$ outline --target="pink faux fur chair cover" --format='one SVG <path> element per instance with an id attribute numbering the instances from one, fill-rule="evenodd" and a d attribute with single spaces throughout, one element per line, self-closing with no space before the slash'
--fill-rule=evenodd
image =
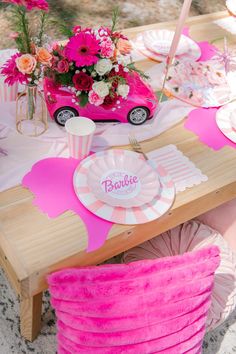
<path id="1" fill-rule="evenodd" d="M 105 265 L 94 267 L 68 269 L 57 272 L 48 277 L 52 306 L 56 309 L 58 334 L 58 353 L 114 354 L 124 353 L 141 354 L 157 353 L 166 354 L 197 354 L 201 353 L 202 340 L 205 333 L 205 324 L 211 301 L 211 295 L 214 279 L 214 273 L 220 262 L 219 251 L 217 247 L 213 246 L 195 252 L 187 253 L 181 256 L 123 264 Z"/>

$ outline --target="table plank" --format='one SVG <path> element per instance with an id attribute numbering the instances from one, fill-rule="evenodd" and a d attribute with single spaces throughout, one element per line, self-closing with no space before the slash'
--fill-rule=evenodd
<path id="1" fill-rule="evenodd" d="M 26 284 L 29 293 L 33 295 L 45 289 L 47 285 L 44 275 L 55 270 L 70 266 L 96 264 L 159 234 L 164 231 L 236 197 L 236 150 L 226 147 L 216 152 L 201 143 L 195 135 L 183 128 L 183 122 L 157 137 L 146 141 L 142 143 L 143 149 L 147 152 L 169 144 L 175 144 L 202 172 L 208 176 L 208 181 L 178 194 L 171 211 L 161 218 L 150 223 L 136 226 L 113 225 L 105 245 L 95 252 L 86 253 L 87 237 L 85 226 L 77 215 L 69 211 L 55 219 L 50 219 L 32 205 L 33 195 L 27 190 L 19 186 L 0 193 L 0 244 L 18 279 Z M 220 13 L 192 18 L 188 20 L 193 38 L 200 40 L 210 40 L 224 36 L 226 32 L 211 22 L 216 19 L 224 17 L 225 13 Z M 147 26 L 126 30 L 127 34 L 131 37 L 146 29 L 155 28 L 174 28 L 174 22 Z M 146 60 L 138 64 L 143 68 L 150 66 L 150 61 Z M 231 44 L 236 42 L 233 36 L 229 36 Z"/>

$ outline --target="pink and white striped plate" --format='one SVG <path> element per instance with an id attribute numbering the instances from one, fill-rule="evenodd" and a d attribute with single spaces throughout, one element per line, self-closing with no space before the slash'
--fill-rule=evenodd
<path id="1" fill-rule="evenodd" d="M 216 116 L 216 122 L 218 127 L 225 136 L 233 142 L 236 143 L 236 102 L 234 101 L 222 107 L 217 111 Z"/>
<path id="2" fill-rule="evenodd" d="M 134 48 L 150 59 L 153 60 L 160 62 L 166 61 L 166 55 L 163 55 L 154 51 L 149 51 L 151 50 L 146 47 L 144 40 L 144 36 L 143 34 L 139 34 L 136 38 L 136 40 L 132 42 Z M 193 40 L 186 36 L 182 35 L 182 36 L 187 37 L 186 38 L 188 42 L 188 51 L 183 54 L 179 55 L 176 56 L 177 59 L 186 60 L 190 60 L 197 61 L 201 56 L 201 50 L 197 43 L 193 41 Z"/>
<path id="3" fill-rule="evenodd" d="M 114 162 L 116 156 L 119 160 L 122 155 L 128 159 L 132 158 L 137 161 L 143 158 L 141 155 L 131 151 L 115 149 L 117 150 L 111 150 L 99 152 L 88 157 L 81 162 L 75 171 L 73 180 L 75 192 L 82 204 L 89 210 L 96 215 L 106 220 L 120 224 L 140 224 L 149 222 L 160 217 L 170 209 L 173 203 L 175 196 L 175 189 L 173 181 L 164 168 L 152 161 L 152 165 L 155 165 L 155 170 L 159 177 L 159 181 L 156 193 L 153 193 L 154 197 L 149 201 L 145 202 L 141 205 L 133 207 L 127 207 L 110 205 L 105 201 L 98 198 L 89 184 L 89 171 L 93 169 L 94 164 L 96 164 L 99 158 L 100 162 L 102 158 L 106 159 L 110 156 Z M 108 171 L 104 171 L 105 176 Z M 133 190 L 130 191 L 132 197 Z"/>

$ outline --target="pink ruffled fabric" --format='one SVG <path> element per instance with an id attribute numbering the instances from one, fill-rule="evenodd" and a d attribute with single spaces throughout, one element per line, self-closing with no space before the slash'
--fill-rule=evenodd
<path id="1" fill-rule="evenodd" d="M 52 306 L 56 309 L 58 334 L 58 354 L 70 353 L 103 354 L 135 353 L 144 354 L 152 353 L 171 354 L 185 353 L 200 354 L 202 342 L 205 332 L 205 325 L 210 304 L 215 271 L 220 262 L 219 251 L 218 247 L 213 246 L 194 252 L 190 252 L 180 256 L 122 264 L 104 265 L 97 267 L 89 267 L 63 270 L 50 275 L 48 279 Z"/>
<path id="2" fill-rule="evenodd" d="M 195 251 L 211 245 L 217 245 L 220 250 L 221 261 L 219 267 L 216 271 L 214 286 L 212 294 L 212 303 L 209 312 L 207 322 L 207 330 L 211 330 L 221 324 L 235 308 L 236 304 L 236 259 L 235 255 L 221 235 L 216 231 L 205 225 L 197 221 L 189 221 L 152 239 L 124 253 L 124 262 L 126 263 L 143 260 L 144 259 L 156 259 L 169 256 L 174 256 L 183 254 L 187 252 Z"/>
<path id="3" fill-rule="evenodd" d="M 224 238 L 229 244 L 232 250 L 236 253 L 236 199 L 232 200 L 218 207 L 203 214 L 197 218 L 200 221 L 218 231 L 219 231 Z"/>

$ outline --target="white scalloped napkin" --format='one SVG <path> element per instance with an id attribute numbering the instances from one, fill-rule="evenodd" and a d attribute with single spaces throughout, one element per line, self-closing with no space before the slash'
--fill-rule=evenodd
<path id="1" fill-rule="evenodd" d="M 149 158 L 155 160 L 157 163 L 162 165 L 168 172 L 170 176 L 171 176 L 176 188 L 176 192 L 180 192 L 188 188 L 192 187 L 208 180 L 208 177 L 202 173 L 200 169 L 196 167 L 194 163 L 189 160 L 175 145 L 168 145 L 164 147 L 153 151 L 147 154 Z"/>

